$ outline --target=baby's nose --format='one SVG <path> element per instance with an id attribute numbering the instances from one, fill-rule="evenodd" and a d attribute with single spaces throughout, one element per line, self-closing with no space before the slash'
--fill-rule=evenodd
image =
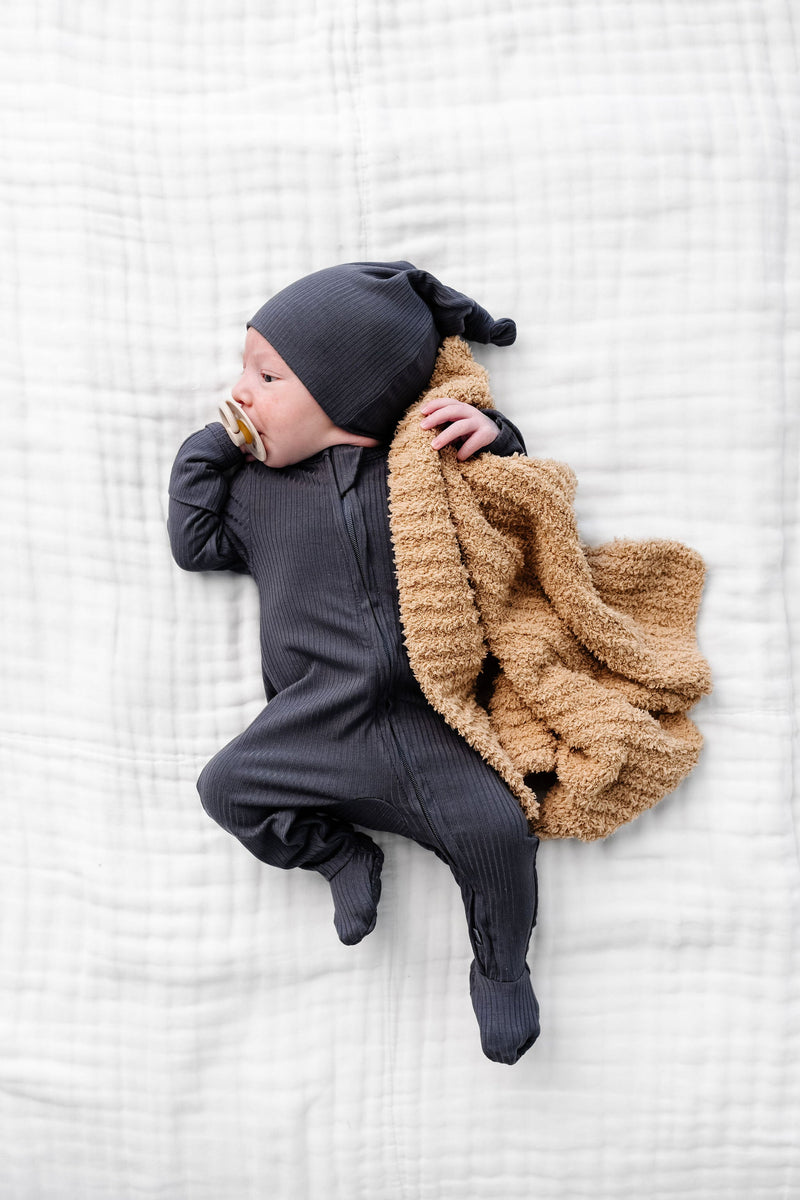
<path id="1" fill-rule="evenodd" d="M 250 402 L 250 398 L 248 390 L 243 384 L 241 379 L 231 388 L 231 395 L 234 401 L 243 406 Z"/>

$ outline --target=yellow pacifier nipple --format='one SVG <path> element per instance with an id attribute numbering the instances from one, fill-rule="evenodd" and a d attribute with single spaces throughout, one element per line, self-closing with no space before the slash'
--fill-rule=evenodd
<path id="1" fill-rule="evenodd" d="M 245 442 L 249 445 L 253 443 L 253 437 L 248 427 L 242 420 L 237 418 L 237 424 L 239 429 L 245 438 Z"/>

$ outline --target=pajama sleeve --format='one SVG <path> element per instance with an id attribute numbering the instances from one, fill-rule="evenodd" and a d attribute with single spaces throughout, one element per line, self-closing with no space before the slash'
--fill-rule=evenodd
<path id="1" fill-rule="evenodd" d="M 501 456 L 509 456 L 517 452 L 527 454 L 526 447 L 522 435 L 517 427 L 505 416 L 495 409 L 481 411 L 498 425 L 499 431 L 495 440 L 476 453 L 487 452 Z"/>
<path id="2" fill-rule="evenodd" d="M 169 486 L 168 532 L 173 556 L 180 567 L 190 571 L 229 569 L 241 573 L 248 573 L 248 532 L 245 506 L 231 495 L 231 481 L 246 464 L 245 456 L 230 439 L 221 423 L 215 421 L 189 436 L 180 447 L 172 468 Z"/>

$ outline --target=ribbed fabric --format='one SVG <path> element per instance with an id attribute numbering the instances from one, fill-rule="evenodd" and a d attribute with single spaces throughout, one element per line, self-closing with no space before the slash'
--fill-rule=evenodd
<path id="1" fill-rule="evenodd" d="M 216 422 L 191 436 L 178 451 L 170 486 L 169 532 L 175 560 L 186 569 L 237 569 L 251 572 L 260 591 L 262 668 L 268 704 L 250 726 L 213 757 L 199 776 L 198 788 L 204 809 L 264 863 L 319 871 L 332 883 L 337 931 L 351 945 L 374 927 L 379 893 L 379 847 L 352 824 L 412 837 L 447 863 L 461 890 L 472 951 L 484 977 L 508 984 L 521 978 L 536 916 L 538 839 L 531 834 L 518 803 L 498 774 L 430 707 L 410 669 L 402 635 L 388 521 L 386 447 L 333 446 L 292 467 L 274 470 L 256 462 L 247 464 Z M 519 998 L 512 988 L 506 1016 L 501 993 L 478 1013 L 483 1045 L 507 1057 L 519 1050 Z M 525 450 L 517 430 L 498 413 L 491 414 L 501 428 L 491 452 Z"/>
<path id="2" fill-rule="evenodd" d="M 539 1007 L 533 990 L 527 965 L 517 981 L 501 982 L 487 978 L 480 971 L 477 962 L 473 960 L 470 970 L 470 991 L 473 1007 L 479 1024 L 483 1051 L 491 1060 L 512 1065 L 528 1050 L 540 1034 Z"/>
<path id="3" fill-rule="evenodd" d="M 246 325 L 257 330 L 289 365 L 335 424 L 351 432 L 380 439 L 389 438 L 397 421 L 428 384 L 442 337 L 457 334 L 478 342 L 509 346 L 516 338 L 516 326 L 509 317 L 496 321 L 479 303 L 442 283 L 429 273 L 404 260 L 389 262 L 353 262 L 326 268 L 295 281 L 269 299 Z"/>
<path id="4" fill-rule="evenodd" d="M 356 844 L 351 857 L 331 874 L 328 864 L 322 864 L 317 870 L 329 881 L 335 908 L 334 923 L 339 938 L 345 945 L 355 945 L 374 929 L 377 918 L 377 908 L 381 893 L 381 873 L 384 857 L 382 850 L 367 836 L 356 833 Z"/>

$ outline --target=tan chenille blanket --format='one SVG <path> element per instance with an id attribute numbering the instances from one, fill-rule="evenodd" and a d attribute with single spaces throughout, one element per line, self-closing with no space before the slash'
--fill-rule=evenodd
<path id="1" fill-rule="evenodd" d="M 389 454 L 390 517 L 404 633 L 411 666 L 429 702 L 506 780 L 539 837 L 575 837 L 588 841 L 605 836 L 672 792 L 697 763 L 703 737 L 685 713 L 711 686 L 709 665 L 697 648 L 695 627 L 706 567 L 698 553 L 675 540 L 617 540 L 592 548 L 580 541 L 573 508 L 576 479 L 568 465 L 547 459 L 484 454 L 460 463 L 452 445 L 437 453 L 429 445 L 437 430 L 420 429 L 420 406 L 430 395 L 447 395 L 484 409 L 493 407 L 486 370 L 474 361 L 467 343 L 454 335 L 442 343 L 429 391 L 409 410 L 398 427 Z M 541 801 L 524 780 L 529 773 L 554 771 L 558 779 Z"/>

